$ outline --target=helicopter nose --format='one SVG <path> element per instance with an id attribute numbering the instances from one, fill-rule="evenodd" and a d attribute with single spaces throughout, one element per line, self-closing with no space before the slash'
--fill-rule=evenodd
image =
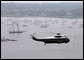
<path id="1" fill-rule="evenodd" d="M 67 43 L 71 40 L 67 39 L 66 42 Z"/>
<path id="2" fill-rule="evenodd" d="M 69 38 L 68 40 L 67 38 L 67 42 L 70 42 Z"/>

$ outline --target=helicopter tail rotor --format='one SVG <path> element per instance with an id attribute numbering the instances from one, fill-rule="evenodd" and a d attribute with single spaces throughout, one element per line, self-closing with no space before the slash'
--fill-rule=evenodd
<path id="1" fill-rule="evenodd" d="M 35 33 L 29 35 L 32 36 L 28 39 L 31 39 L 32 37 L 36 37 L 35 34 Z"/>

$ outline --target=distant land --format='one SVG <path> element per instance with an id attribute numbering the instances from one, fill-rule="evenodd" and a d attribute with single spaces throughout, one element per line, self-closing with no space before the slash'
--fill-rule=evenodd
<path id="1" fill-rule="evenodd" d="M 45 3 L 37 4 L 39 3 L 36 4 L 32 3 L 34 4 L 28 3 L 24 4 L 18 3 L 1 3 L 1 16 L 4 17 L 49 17 L 64 18 L 82 18 L 83 16 L 83 3 Z"/>

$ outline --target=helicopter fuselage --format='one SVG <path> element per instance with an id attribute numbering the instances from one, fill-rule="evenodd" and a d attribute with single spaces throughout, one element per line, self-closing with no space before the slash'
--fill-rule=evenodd
<path id="1" fill-rule="evenodd" d="M 39 39 L 33 36 L 32 35 L 32 39 L 36 41 L 40 41 L 46 43 L 44 44 L 49 43 L 59 43 L 57 44 L 64 43 L 68 43 L 70 40 L 66 37 L 56 37 L 50 38 L 46 37 L 48 38 Z"/>

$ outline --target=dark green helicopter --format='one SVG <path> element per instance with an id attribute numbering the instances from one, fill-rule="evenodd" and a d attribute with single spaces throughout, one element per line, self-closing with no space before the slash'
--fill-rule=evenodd
<path id="1" fill-rule="evenodd" d="M 52 43 L 57 43 L 58 44 L 63 43 L 67 43 L 71 40 L 65 36 L 60 35 L 60 33 L 57 33 L 57 35 L 53 37 L 46 37 L 42 39 L 37 38 L 33 35 L 35 34 L 31 35 L 31 36 L 33 40 L 42 42 L 46 43 L 44 45 Z"/>

